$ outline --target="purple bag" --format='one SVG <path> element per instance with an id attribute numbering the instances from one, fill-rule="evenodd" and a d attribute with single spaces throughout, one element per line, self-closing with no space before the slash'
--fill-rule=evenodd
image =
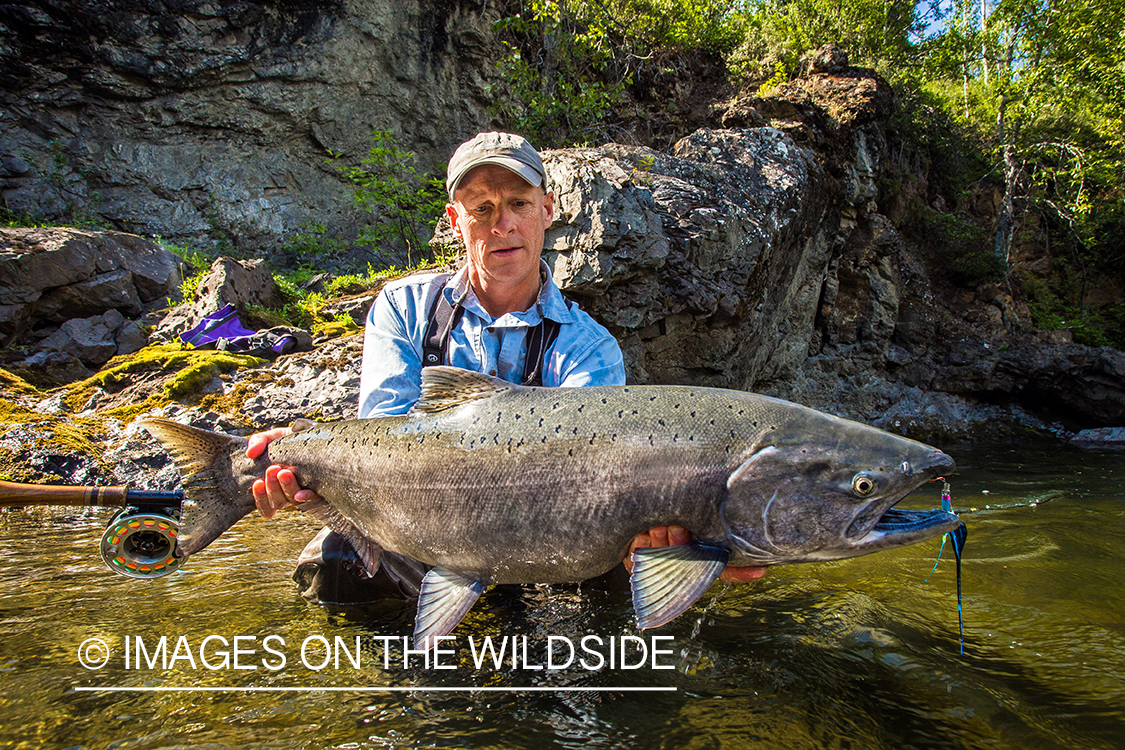
<path id="1" fill-rule="evenodd" d="M 264 357 L 271 357 L 284 354 L 296 348 L 298 341 L 293 335 L 269 330 L 258 332 L 244 328 L 239 319 L 237 310 L 234 305 L 229 304 L 221 309 L 204 317 L 199 324 L 179 335 L 183 344 L 202 349 L 212 348 Z"/>

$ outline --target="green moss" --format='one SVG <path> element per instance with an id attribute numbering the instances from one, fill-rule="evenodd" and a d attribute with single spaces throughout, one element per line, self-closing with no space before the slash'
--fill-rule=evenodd
<path id="1" fill-rule="evenodd" d="M 242 404 L 257 393 L 257 383 L 243 381 L 226 390 L 223 394 L 208 394 L 200 400 L 199 408 L 214 412 L 246 422 L 240 413 Z"/>
<path id="2" fill-rule="evenodd" d="M 31 450 L 48 450 L 54 453 L 79 454 L 102 468 L 107 468 L 100 458 L 107 433 L 104 421 L 98 418 L 84 418 L 42 413 L 11 401 L 0 399 L 0 434 L 18 427 L 29 428 L 34 437 L 26 446 Z M 21 462 L 19 452 L 8 448 L 0 450 L 0 477 L 13 481 L 47 481 L 58 478 L 31 471 Z"/>
<path id="3" fill-rule="evenodd" d="M 26 380 L 18 375 L 0 367 L 0 387 L 5 393 L 23 396 L 41 396 L 42 392 L 37 388 Z"/>
<path id="4" fill-rule="evenodd" d="M 314 336 L 334 338 L 358 333 L 363 329 L 357 325 L 350 315 L 341 313 L 335 316 L 332 320 L 320 321 L 314 324 L 312 332 Z"/>
<path id="5" fill-rule="evenodd" d="M 183 349 L 173 344 L 148 346 L 136 353 L 112 359 L 103 370 L 91 377 L 67 387 L 64 399 L 69 409 L 78 410 L 100 389 L 113 393 L 140 375 L 152 373 L 171 376 L 164 384 L 157 400 L 165 402 L 189 397 L 197 393 L 218 375 L 241 368 L 258 366 L 266 361 L 260 358 L 213 350 Z"/>

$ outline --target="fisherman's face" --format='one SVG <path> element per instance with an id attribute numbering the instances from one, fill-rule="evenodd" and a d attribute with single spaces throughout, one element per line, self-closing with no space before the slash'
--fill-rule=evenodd
<path id="1" fill-rule="evenodd" d="M 490 314 L 497 315 L 489 306 L 486 297 L 517 299 L 516 306 L 501 312 L 523 311 L 533 304 L 539 290 L 539 263 L 546 231 L 553 218 L 553 194 L 544 192 L 542 187 L 531 185 L 514 172 L 497 165 L 482 165 L 474 169 L 461 181 L 447 210 L 454 232 L 466 243 L 470 281 Z"/>

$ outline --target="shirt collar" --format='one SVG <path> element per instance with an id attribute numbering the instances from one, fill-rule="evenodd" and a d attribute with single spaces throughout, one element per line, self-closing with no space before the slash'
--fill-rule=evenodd
<path id="1" fill-rule="evenodd" d="M 558 287 L 554 282 L 549 266 L 541 258 L 540 263 L 541 284 L 539 296 L 535 303 L 526 311 L 509 314 L 522 323 L 533 326 L 539 324 L 544 317 L 563 324 L 575 322 L 574 315 Z M 444 293 L 451 304 L 456 304 L 459 299 L 466 310 L 485 320 L 493 320 L 478 300 L 475 293 L 469 286 L 467 266 L 462 268 L 447 281 Z"/>

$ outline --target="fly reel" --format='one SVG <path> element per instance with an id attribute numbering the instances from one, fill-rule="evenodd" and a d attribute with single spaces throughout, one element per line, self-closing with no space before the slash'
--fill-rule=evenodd
<path id="1" fill-rule="evenodd" d="M 150 579 L 168 575 L 179 569 L 187 558 L 174 556 L 179 527 L 175 511 L 169 508 L 142 508 L 132 507 L 123 509 L 111 520 L 102 536 L 100 545 L 102 558 L 108 567 L 117 574 L 133 578 Z"/>

